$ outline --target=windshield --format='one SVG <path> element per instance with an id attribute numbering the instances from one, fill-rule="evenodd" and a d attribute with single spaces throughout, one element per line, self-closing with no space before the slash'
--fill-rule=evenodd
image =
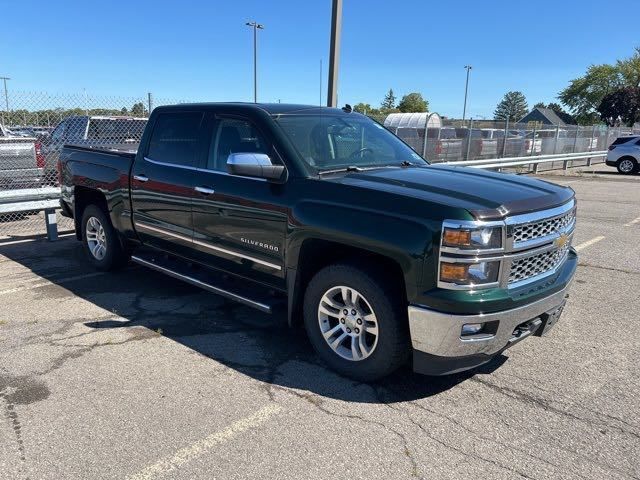
<path id="1" fill-rule="evenodd" d="M 407 162 L 419 165 L 426 165 L 425 161 L 414 151 L 381 125 L 364 116 L 358 115 L 348 115 L 296 114 L 288 115 L 276 115 L 274 118 L 294 145 L 306 163 L 313 168 L 319 171 L 338 169 L 352 166 L 357 167 L 371 167 L 393 165 L 400 165 Z"/>

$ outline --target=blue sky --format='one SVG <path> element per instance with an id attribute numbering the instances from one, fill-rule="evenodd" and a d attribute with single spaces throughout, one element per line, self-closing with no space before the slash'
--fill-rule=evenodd
<path id="1" fill-rule="evenodd" d="M 58 93 L 81 93 L 85 88 L 89 96 L 143 96 L 150 91 L 158 98 L 218 101 L 252 101 L 252 31 L 243 24 L 254 18 L 266 26 L 259 35 L 259 100 L 317 104 L 319 100 L 319 65 L 322 58 L 324 69 L 322 93 L 325 100 L 331 0 L 281 0 L 137 1 L 133 0 L 36 2 L 23 0 L 3 2 L 0 74 L 12 77 L 9 86 L 13 90 Z M 637 12 L 637 0 L 618 0 L 612 8 L 607 2 L 586 0 L 521 2 L 512 1 L 344 0 L 339 102 L 355 104 L 362 101 L 377 106 L 391 86 L 398 96 L 417 90 L 429 100 L 432 111 L 458 118 L 462 113 L 465 75 L 464 64 L 472 64 L 468 108 L 470 117 L 491 117 L 496 104 L 507 90 L 523 90 L 530 104 L 552 101 L 569 80 L 583 73 L 588 64 L 610 62 L 629 55 L 640 42 L 633 28 L 609 28 L 609 19 L 619 26 L 619 12 Z"/>

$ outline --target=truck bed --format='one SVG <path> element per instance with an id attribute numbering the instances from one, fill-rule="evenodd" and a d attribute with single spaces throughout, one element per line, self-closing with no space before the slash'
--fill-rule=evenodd
<path id="1" fill-rule="evenodd" d="M 118 226 L 122 215 L 130 211 L 129 180 L 131 168 L 135 157 L 135 151 L 127 151 L 112 149 L 106 149 L 84 146 L 65 145 L 60 154 L 61 183 L 62 187 L 62 201 L 68 205 L 68 211 L 73 211 L 73 198 L 78 189 L 85 188 L 101 191 L 108 199 L 114 225 Z"/>

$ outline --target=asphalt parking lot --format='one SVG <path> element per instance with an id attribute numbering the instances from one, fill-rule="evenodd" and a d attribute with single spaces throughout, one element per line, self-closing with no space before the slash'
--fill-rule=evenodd
<path id="1" fill-rule="evenodd" d="M 579 221 L 574 243 L 580 251 L 580 265 L 565 314 L 549 336 L 520 342 L 489 366 L 460 376 L 433 378 L 416 375 L 406 369 L 375 385 L 359 384 L 335 375 L 319 362 L 301 330 L 289 330 L 273 318 L 134 265 L 122 272 L 105 274 L 92 271 L 86 264 L 78 242 L 68 236 L 53 244 L 42 240 L 0 242 L 0 479 L 180 478 L 185 479 L 296 478 L 561 479 L 640 479 L 640 342 L 636 331 L 640 320 L 640 176 L 623 177 L 606 168 L 591 171 L 545 174 L 544 179 L 573 186 L 579 198 Z"/>

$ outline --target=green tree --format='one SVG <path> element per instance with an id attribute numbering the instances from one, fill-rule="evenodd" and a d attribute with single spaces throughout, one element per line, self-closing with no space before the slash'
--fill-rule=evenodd
<path id="1" fill-rule="evenodd" d="M 143 117 L 148 116 L 148 111 L 145 107 L 143 102 L 138 102 L 133 105 L 131 109 L 131 115 L 138 117 Z"/>
<path id="2" fill-rule="evenodd" d="M 640 87 L 640 47 L 636 47 L 633 55 L 627 59 L 617 61 L 616 64 L 623 82 L 626 87 Z"/>
<path id="3" fill-rule="evenodd" d="M 384 111 L 391 110 L 395 108 L 396 97 L 392 89 L 389 89 L 389 90 L 385 96 L 381 104 L 381 110 Z"/>
<path id="4" fill-rule="evenodd" d="M 420 93 L 412 92 L 402 97 L 401 101 L 398 105 L 398 109 L 403 113 L 422 112 L 428 112 L 428 101 L 425 100 Z"/>
<path id="5" fill-rule="evenodd" d="M 371 107 L 371 105 L 367 103 L 361 103 L 363 102 L 356 104 L 353 108 L 354 111 L 371 116 L 372 115 L 380 115 L 380 110 L 376 108 Z"/>
<path id="6" fill-rule="evenodd" d="M 640 120 L 640 87 L 625 87 L 609 94 L 604 97 L 597 109 L 600 114 L 601 119 L 610 126 L 615 126 L 620 118 L 627 126 L 633 126 L 635 122 Z"/>
<path id="7" fill-rule="evenodd" d="M 559 98 L 565 105 L 569 107 L 579 124 L 587 124 L 592 121 L 596 116 L 595 112 L 605 96 L 623 87 L 624 83 L 619 67 L 614 65 L 603 64 L 601 65 L 591 65 L 584 76 L 572 80 L 567 88 L 566 88 L 559 93 Z"/>
<path id="8" fill-rule="evenodd" d="M 511 122 L 518 121 L 527 114 L 529 110 L 526 98 L 522 92 L 516 91 L 510 91 L 505 94 L 503 98 L 498 104 L 494 112 L 494 119 L 504 121 L 508 119 Z"/>

